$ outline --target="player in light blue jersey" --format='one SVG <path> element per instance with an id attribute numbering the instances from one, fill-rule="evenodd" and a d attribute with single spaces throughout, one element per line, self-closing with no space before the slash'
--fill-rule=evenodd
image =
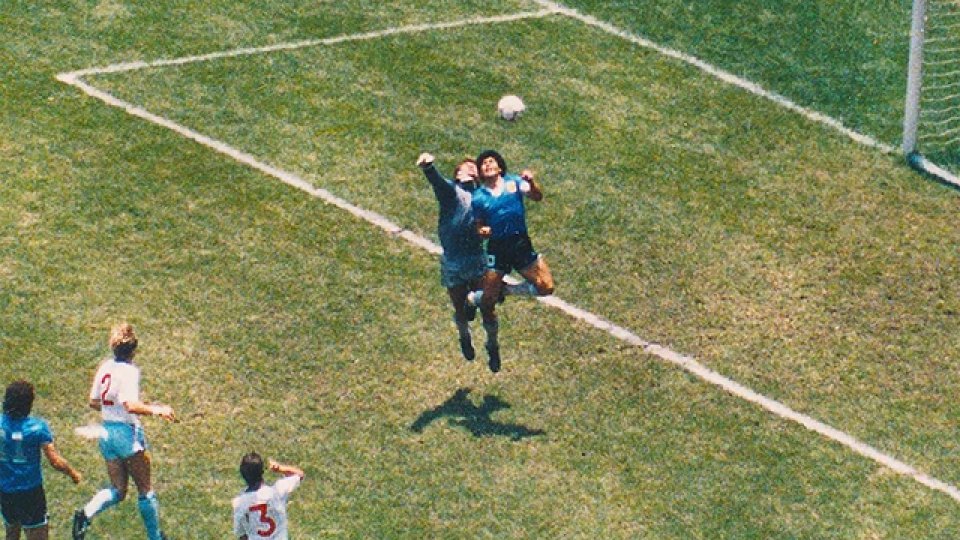
<path id="1" fill-rule="evenodd" d="M 416 162 L 432 186 L 439 206 L 438 234 L 443 252 L 440 265 L 441 283 L 447 290 L 454 309 L 454 320 L 457 326 L 462 354 L 469 361 L 475 358 L 469 323 L 475 318 L 477 306 L 467 304 L 466 299 L 468 292 L 479 287 L 486 268 L 486 259 L 481 238 L 477 233 L 471 203 L 478 173 L 475 162 L 471 159 L 462 160 L 454 169 L 454 181 L 443 177 L 434 165 L 434 156 L 428 153 L 422 153 Z M 482 309 L 492 312 L 495 306 L 491 305 Z"/>
<path id="2" fill-rule="evenodd" d="M 480 154 L 476 160 L 482 185 L 474 191 L 472 203 L 478 234 L 487 240 L 488 270 L 482 282 L 482 290 L 471 294 L 468 301 L 479 306 L 484 315 L 484 326 L 492 328 L 495 337 L 497 332 L 497 321 L 495 313 L 484 308 L 494 305 L 504 292 L 504 277 L 515 269 L 527 281 L 509 289 L 510 294 L 545 296 L 553 293 L 555 286 L 551 272 L 544 258 L 534 250 L 527 229 L 524 198 L 539 202 L 543 198 L 543 194 L 531 170 L 524 170 L 519 176 L 508 173 L 504 158 L 497 151 L 487 150 Z M 500 368 L 499 344 L 495 339 L 487 347 L 490 370 L 496 373 Z"/>
<path id="3" fill-rule="evenodd" d="M 20 540 L 22 529 L 26 534 L 27 540 L 46 540 L 49 534 L 47 508 L 40 457 L 42 452 L 53 468 L 68 475 L 77 484 L 83 477 L 65 461 L 55 448 L 53 435 L 46 421 L 30 415 L 35 396 L 34 389 L 29 382 L 20 380 L 12 383 L 6 388 L 3 403 L 3 413 L 0 417 L 0 507 L 5 525 L 6 540 Z"/>

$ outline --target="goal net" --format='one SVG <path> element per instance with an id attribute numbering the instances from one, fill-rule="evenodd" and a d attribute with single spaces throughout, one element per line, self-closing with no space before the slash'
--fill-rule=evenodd
<path id="1" fill-rule="evenodd" d="M 911 165 L 960 188 L 960 161 L 960 0 L 914 0 L 911 30 L 911 39 L 903 138 L 903 150 Z"/>

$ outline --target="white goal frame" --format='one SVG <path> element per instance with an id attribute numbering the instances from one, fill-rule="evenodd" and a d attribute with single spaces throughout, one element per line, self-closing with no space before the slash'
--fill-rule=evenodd
<path id="1" fill-rule="evenodd" d="M 923 52 L 926 34 L 927 0 L 913 0 L 911 24 L 907 82 L 902 143 L 902 150 L 910 167 L 960 188 L 960 179 L 957 175 L 924 157 L 918 148 L 918 131 L 921 108 L 921 95 L 923 88 Z"/>

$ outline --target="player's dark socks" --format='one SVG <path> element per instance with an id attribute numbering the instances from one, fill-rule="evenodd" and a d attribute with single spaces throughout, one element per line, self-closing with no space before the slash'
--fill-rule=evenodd
<path id="1" fill-rule="evenodd" d="M 486 349 L 489 357 L 488 361 L 488 365 L 492 373 L 496 373 L 500 371 L 501 367 L 501 361 L 499 347 L 495 347 L 487 346 Z"/>
<path id="2" fill-rule="evenodd" d="M 476 304 L 472 304 L 469 299 L 465 302 L 464 309 L 464 314 L 467 321 L 474 321 L 476 318 L 478 308 Z"/>
<path id="3" fill-rule="evenodd" d="M 475 350 L 472 344 L 472 339 L 468 336 L 464 337 L 461 337 L 459 341 L 461 350 L 464 357 L 467 361 L 472 361 L 475 357 Z"/>

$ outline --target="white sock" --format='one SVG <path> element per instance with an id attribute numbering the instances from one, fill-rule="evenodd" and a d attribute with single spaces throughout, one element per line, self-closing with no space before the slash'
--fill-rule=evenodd
<path id="1" fill-rule="evenodd" d="M 539 296 L 539 293 L 533 283 L 525 281 L 516 285 L 507 283 L 504 286 L 504 295 L 530 296 Z"/>
<path id="2" fill-rule="evenodd" d="M 478 290 L 474 291 L 468 293 L 467 298 L 468 303 L 474 306 L 479 306 L 481 302 L 483 295 L 483 290 Z"/>
<path id="3" fill-rule="evenodd" d="M 120 493 L 114 488 L 108 488 L 99 490 L 83 509 L 85 515 L 88 519 L 92 519 L 95 515 L 120 502 Z"/>

